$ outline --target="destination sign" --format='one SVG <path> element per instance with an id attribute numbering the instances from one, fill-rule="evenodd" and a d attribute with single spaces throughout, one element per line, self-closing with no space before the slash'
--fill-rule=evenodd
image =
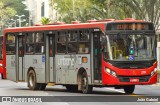
<path id="1" fill-rule="evenodd" d="M 110 31 L 111 30 L 153 30 L 154 28 L 153 29 L 153 24 L 149 23 L 109 23 L 108 25 L 107 23 L 106 30 Z"/>

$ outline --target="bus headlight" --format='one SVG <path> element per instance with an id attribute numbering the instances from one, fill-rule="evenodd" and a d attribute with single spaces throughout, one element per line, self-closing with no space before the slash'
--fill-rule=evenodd
<path id="1" fill-rule="evenodd" d="M 105 68 L 106 72 L 110 74 L 111 72 L 111 70 L 107 68 Z"/>
<path id="2" fill-rule="evenodd" d="M 157 72 L 157 68 L 156 68 L 151 72 L 151 76 L 152 76 Z"/>
<path id="3" fill-rule="evenodd" d="M 115 73 L 113 70 L 111 74 L 116 77 L 117 77 L 116 71 Z"/>
<path id="4" fill-rule="evenodd" d="M 115 77 L 117 77 L 117 76 L 116 72 L 109 69 L 105 67 L 105 71 Z"/>
<path id="5" fill-rule="evenodd" d="M 0 67 L 2 67 L 4 65 L 0 63 Z"/>

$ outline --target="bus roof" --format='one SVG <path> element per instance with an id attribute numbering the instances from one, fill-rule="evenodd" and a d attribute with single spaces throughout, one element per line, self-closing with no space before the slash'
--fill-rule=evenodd
<path id="1" fill-rule="evenodd" d="M 37 26 L 21 27 L 12 28 L 8 28 L 4 29 L 4 33 L 11 32 L 11 33 L 14 32 L 29 32 L 49 30 L 58 30 L 73 29 L 89 28 L 101 28 L 102 32 L 103 30 L 104 32 L 105 24 L 110 23 L 114 22 L 112 23 L 126 22 L 146 22 L 142 20 L 137 20 L 130 18 L 126 18 L 128 19 L 120 20 L 109 19 L 101 20 L 89 20 L 88 23 L 79 23 L 73 22 L 76 24 L 65 24 L 63 23 L 58 25 L 56 24 L 43 25 Z"/>

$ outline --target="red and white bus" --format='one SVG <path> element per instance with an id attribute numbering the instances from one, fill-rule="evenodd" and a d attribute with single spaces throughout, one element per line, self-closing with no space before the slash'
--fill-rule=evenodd
<path id="1" fill-rule="evenodd" d="M 0 35 L 0 76 L 2 79 L 6 79 L 6 71 L 5 64 L 6 66 L 5 61 L 5 50 L 2 48 L 4 48 L 3 45 L 3 35 Z"/>
<path id="2" fill-rule="evenodd" d="M 84 93 L 90 93 L 94 87 L 114 87 L 117 89 L 124 89 L 125 93 L 133 93 L 136 85 L 142 85 L 155 84 L 157 81 L 157 72 L 156 65 L 157 67 L 156 54 L 156 45 L 155 30 L 153 24 L 149 22 L 141 21 L 143 20 L 126 19 L 122 20 L 106 19 L 107 20 L 98 21 L 92 20 L 87 23 L 81 23 L 75 22 L 72 24 L 64 24 L 66 23 L 48 25 L 27 27 L 13 28 L 5 29 L 4 32 L 5 40 L 3 46 L 6 50 L 6 60 L 7 78 L 14 81 L 25 81 L 28 83 L 28 87 L 33 90 L 44 90 L 47 84 L 61 85 L 66 86 L 67 90 L 72 91 L 81 91 Z"/>

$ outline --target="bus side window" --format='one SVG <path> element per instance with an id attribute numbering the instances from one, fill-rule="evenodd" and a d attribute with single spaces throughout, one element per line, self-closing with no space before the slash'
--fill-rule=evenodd
<path id="1" fill-rule="evenodd" d="M 35 48 L 35 53 L 39 53 L 43 54 L 44 52 L 44 37 L 43 33 L 36 33 L 36 37 L 35 41 L 36 39 Z"/>
<path id="2" fill-rule="evenodd" d="M 66 40 L 67 36 L 65 31 L 61 31 L 63 32 L 58 32 L 57 41 L 57 52 L 60 53 L 66 53 Z"/>
<path id="3" fill-rule="evenodd" d="M 26 53 L 28 53 L 32 54 L 34 51 L 34 45 L 32 44 L 27 44 L 26 47 Z"/>
<path id="4" fill-rule="evenodd" d="M 38 53 L 44 53 L 44 44 L 40 43 L 38 44 L 36 44 L 35 52 Z"/>
<path id="5" fill-rule="evenodd" d="M 26 35 L 26 53 L 31 54 L 35 53 L 34 52 L 34 35 L 36 34 L 32 33 L 28 33 L 28 35 Z"/>
<path id="6" fill-rule="evenodd" d="M 57 52 L 60 53 L 66 53 L 66 44 L 64 43 L 57 43 Z"/>
<path id="7" fill-rule="evenodd" d="M 78 32 L 76 31 L 70 31 L 68 34 L 68 47 L 67 45 L 68 49 L 68 53 L 77 53 L 78 51 L 78 41 L 77 43 L 78 37 Z"/>
<path id="8" fill-rule="evenodd" d="M 85 31 L 80 31 L 79 36 L 79 49 L 78 53 L 89 53 L 90 48 L 89 47 L 90 43 L 89 45 L 89 31 L 87 30 L 83 30 Z"/>
<path id="9" fill-rule="evenodd" d="M 6 53 L 9 54 L 14 54 L 15 52 L 15 38 L 14 34 L 8 34 L 6 40 Z"/>

